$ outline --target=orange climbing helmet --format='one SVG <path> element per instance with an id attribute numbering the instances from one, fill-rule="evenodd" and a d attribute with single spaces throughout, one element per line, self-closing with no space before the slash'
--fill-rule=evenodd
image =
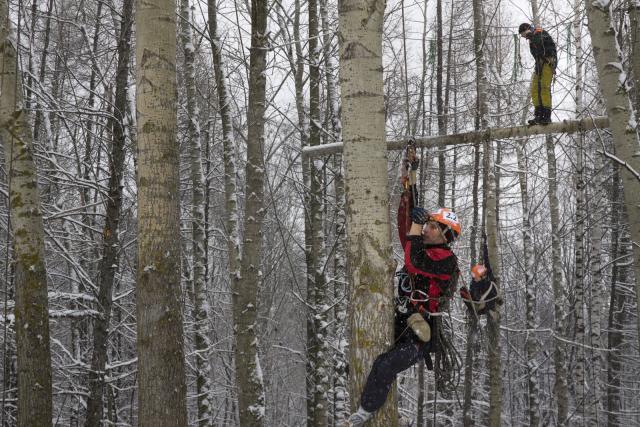
<path id="1" fill-rule="evenodd" d="M 487 268 L 482 264 L 475 264 L 471 269 L 471 274 L 474 281 L 480 281 L 487 273 Z"/>
<path id="2" fill-rule="evenodd" d="M 451 243 L 457 239 L 461 234 L 461 225 L 455 212 L 447 208 L 440 208 L 436 211 L 429 214 L 432 221 L 438 222 L 448 243 Z"/>

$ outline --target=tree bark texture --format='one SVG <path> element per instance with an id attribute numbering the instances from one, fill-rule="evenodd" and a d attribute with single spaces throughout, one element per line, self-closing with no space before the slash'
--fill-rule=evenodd
<path id="1" fill-rule="evenodd" d="M 340 69 L 343 127 L 346 198 L 347 242 L 347 272 L 350 289 L 349 325 L 350 329 L 350 394 L 355 408 L 373 361 L 377 355 L 389 349 L 393 342 L 393 304 L 390 229 L 387 165 L 384 134 L 385 125 L 382 66 L 382 27 L 385 4 L 383 0 L 368 2 L 360 0 L 348 0 L 339 3 L 339 28 L 342 41 L 340 48 Z M 398 417 L 393 390 L 384 405 L 368 425 L 378 427 L 396 426 Z"/>
<path id="2" fill-rule="evenodd" d="M 18 406 L 17 423 L 18 427 L 50 426 L 52 421 L 52 381 L 48 310 L 47 280 L 44 255 L 44 229 L 37 180 L 37 172 L 34 157 L 32 135 L 27 111 L 23 109 L 22 84 L 15 46 L 10 38 L 10 33 L 7 1 L 0 3 L 0 109 L 0 138 L 3 144 L 8 183 L 10 213 L 10 225 L 13 235 L 15 299 L 15 319 L 18 389 Z"/>
<path id="3" fill-rule="evenodd" d="M 598 172 L 603 168 L 602 156 L 596 152 L 595 147 L 591 146 L 589 150 L 590 157 L 594 159 L 594 164 L 589 169 L 591 186 L 587 187 L 588 201 L 588 212 L 592 213 L 590 224 L 590 262 L 591 282 L 588 295 L 588 316 L 590 333 L 588 342 L 591 347 L 586 360 L 589 367 L 589 397 L 588 402 L 591 422 L 600 425 L 604 407 L 601 402 L 602 387 L 601 380 L 601 374 L 603 366 L 603 359 L 601 335 L 601 323 L 605 302 L 605 292 L 603 284 L 602 257 L 602 244 L 604 236 L 601 218 L 604 208 L 602 197 L 596 197 L 603 185 L 602 174 Z"/>
<path id="4" fill-rule="evenodd" d="M 327 425 L 327 416 L 328 364 L 325 356 L 329 354 L 327 311 L 327 282 L 324 275 L 326 260 L 323 233 L 323 176 L 324 162 L 319 159 L 310 163 L 309 215 L 311 222 L 311 235 L 306 237 L 311 239 L 311 258 L 312 264 L 307 266 L 312 268 L 313 280 L 308 284 L 314 288 L 309 294 L 313 296 L 313 300 L 309 301 L 312 308 L 311 317 L 311 326 L 312 334 L 307 336 L 308 356 L 308 366 L 311 370 L 307 374 L 312 380 L 312 394 L 308 396 L 308 426 L 323 427 Z M 309 114 L 310 118 L 309 137 L 309 146 L 315 146 L 320 145 L 320 80 L 318 39 L 319 33 L 319 23 L 318 4 L 317 0 L 308 0 L 308 6 L 309 38 L 308 42 L 309 68 Z"/>
<path id="5" fill-rule="evenodd" d="M 625 90 L 620 85 L 620 70 L 617 65 L 621 62 L 619 53 L 616 47 L 615 32 L 612 28 L 609 3 L 587 0 L 587 8 L 588 26 L 590 33 L 600 84 L 600 88 L 604 96 L 615 148 L 615 155 L 622 163 L 622 180 L 624 189 L 625 203 L 629 220 L 631 240 L 635 242 L 634 251 L 635 284 L 638 307 L 640 307 L 640 242 L 640 168 L 640 158 L 637 154 L 640 150 L 636 130 L 629 125 L 633 115 L 629 97 Z M 640 316 L 637 316 L 637 326 L 640 331 Z"/>
<path id="6" fill-rule="evenodd" d="M 180 248 L 178 144 L 176 140 L 177 102 L 176 77 L 176 4 L 174 0 L 136 1 L 136 66 L 138 157 L 138 255 L 136 301 L 137 311 L 138 388 L 139 426 L 187 426 L 183 321 L 181 307 L 182 298 L 180 279 Z"/>
<path id="7" fill-rule="evenodd" d="M 553 348 L 553 361 L 555 372 L 553 391 L 557 410 L 557 426 L 565 426 L 568 414 L 568 404 L 566 370 L 566 352 L 564 343 L 560 339 L 564 331 L 564 306 L 562 283 L 562 265 L 561 261 L 562 251 L 560 241 L 560 224 L 559 203 L 557 193 L 557 174 L 556 159 L 553 142 L 551 135 L 547 135 L 545 143 L 547 156 L 548 180 L 548 192 L 550 211 L 550 219 L 552 246 L 552 284 L 554 307 L 554 332 L 555 336 Z"/>
<path id="8" fill-rule="evenodd" d="M 212 44 L 212 55 L 222 132 L 225 197 L 225 220 L 228 236 L 228 264 L 231 284 L 238 278 L 238 264 L 240 257 L 240 247 L 238 225 L 237 190 L 236 177 L 237 169 L 234 152 L 231 110 L 231 101 L 228 91 L 228 84 L 222 54 L 222 45 L 217 29 L 217 8 L 215 0 L 208 0 L 208 11 L 209 33 Z"/>
<path id="9" fill-rule="evenodd" d="M 191 207 L 192 225 L 192 237 L 191 241 L 193 261 L 192 284 L 194 331 L 194 339 L 196 370 L 197 418 L 199 427 L 210 426 L 212 414 L 211 405 L 211 372 L 209 360 L 209 349 L 210 345 L 209 334 L 209 320 L 206 278 L 206 263 L 207 265 L 205 222 L 205 184 L 203 175 L 201 134 L 199 120 L 195 74 L 195 55 L 192 37 L 189 0 L 180 0 L 180 38 L 183 50 L 184 69 L 183 69 L 186 94 L 187 125 L 189 142 L 192 195 Z"/>
<path id="10" fill-rule="evenodd" d="M 485 201 L 484 209 L 485 215 L 485 226 L 488 250 L 491 265 L 497 286 L 499 286 L 500 271 L 498 245 L 497 202 L 497 186 L 493 164 L 493 151 L 491 139 L 484 139 Z M 501 424 L 502 402 L 501 354 L 500 349 L 500 316 L 499 305 L 487 318 L 488 357 L 489 379 L 489 411 L 488 422 L 491 427 L 496 427 Z M 473 0 L 474 44 L 476 71 L 477 101 L 478 110 L 477 115 L 480 130 L 488 129 L 487 73 L 484 52 L 484 13 L 482 0 Z"/>
<path id="11" fill-rule="evenodd" d="M 262 283 L 261 260 L 262 227 L 265 210 L 264 205 L 264 117 L 266 105 L 265 95 L 266 85 L 266 59 L 269 40 L 267 30 L 268 4 L 267 0 L 251 0 L 251 38 L 249 84 L 248 126 L 246 176 L 246 208 L 244 220 L 244 235 L 242 251 L 242 260 L 239 266 L 240 276 L 235 280 L 233 292 L 233 306 L 236 341 L 235 358 L 236 382 L 238 389 L 238 406 L 241 426 L 262 426 L 264 422 L 265 404 L 264 387 L 258 352 L 259 344 L 257 333 L 257 295 Z"/>
<path id="12" fill-rule="evenodd" d="M 584 310 L 585 288 L 585 261 L 584 257 L 586 208 L 585 201 L 584 158 L 584 152 L 583 139 L 580 138 L 576 154 L 576 169 L 575 173 L 576 191 L 575 224 L 575 279 L 574 292 L 575 298 L 574 303 L 575 341 L 580 344 L 576 348 L 576 358 L 573 372 L 576 404 L 576 410 L 584 419 L 587 410 L 585 400 L 588 394 L 585 376 L 585 349 L 583 345 L 586 344 L 585 337 L 585 319 Z"/>
<path id="13" fill-rule="evenodd" d="M 537 322 L 535 310 L 536 292 L 535 274 L 536 267 L 531 225 L 529 203 L 529 196 L 527 182 L 527 173 L 528 167 L 523 147 L 517 142 L 516 149 L 519 181 L 521 193 L 522 212 L 523 254 L 522 264 L 524 265 L 525 286 L 526 322 L 525 329 L 530 330 L 536 330 Z M 536 359 L 536 355 L 541 346 L 534 333 L 526 335 L 525 350 L 527 362 L 528 392 L 528 414 L 530 427 L 536 427 L 540 424 L 539 402 L 540 392 Z"/>
<path id="14" fill-rule="evenodd" d="M 113 117 L 109 125 L 113 136 L 109 161 L 109 179 L 105 210 L 106 214 L 103 232 L 103 250 L 98 269 L 98 302 L 102 315 L 93 321 L 93 349 L 89 379 L 89 396 L 87 403 L 86 427 L 99 425 L 103 417 L 103 401 L 107 355 L 108 333 L 112 308 L 112 290 L 118 263 L 120 214 L 122 202 L 122 181 L 124 165 L 126 135 L 125 130 L 125 119 L 127 108 L 128 77 L 130 65 L 133 0 L 125 0 L 123 4 L 121 28 L 118 43 L 118 62 L 116 74 L 115 95 Z"/>

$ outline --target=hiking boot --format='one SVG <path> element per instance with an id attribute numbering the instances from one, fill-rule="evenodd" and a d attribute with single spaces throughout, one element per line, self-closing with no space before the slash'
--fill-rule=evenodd
<path id="1" fill-rule="evenodd" d="M 551 122 L 551 112 L 552 112 L 551 108 L 542 107 L 541 110 L 540 118 L 538 122 L 538 123 L 543 125 L 550 124 Z"/>
<path id="2" fill-rule="evenodd" d="M 357 411 L 351 415 L 348 419 L 341 427 L 363 427 L 365 422 L 372 418 L 373 413 L 369 412 L 365 410 L 360 406 Z"/>
<path id="3" fill-rule="evenodd" d="M 528 124 L 531 125 L 535 125 L 541 123 L 542 115 L 542 107 L 535 107 L 534 112 L 534 118 L 529 120 L 528 119 Z"/>

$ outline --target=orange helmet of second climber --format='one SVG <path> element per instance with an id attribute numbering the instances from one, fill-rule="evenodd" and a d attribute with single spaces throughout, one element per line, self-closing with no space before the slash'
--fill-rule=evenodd
<path id="1" fill-rule="evenodd" d="M 438 222 L 448 243 L 451 243 L 459 237 L 461 233 L 461 225 L 455 212 L 447 208 L 440 208 L 436 211 L 429 214 L 432 221 Z"/>
<path id="2" fill-rule="evenodd" d="M 487 268 L 482 264 L 475 264 L 471 269 L 471 274 L 474 281 L 480 281 L 487 273 Z"/>

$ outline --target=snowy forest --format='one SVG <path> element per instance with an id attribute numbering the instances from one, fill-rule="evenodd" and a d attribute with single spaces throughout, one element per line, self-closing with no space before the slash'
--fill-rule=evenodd
<path id="1" fill-rule="evenodd" d="M 640 0 L 627 0 L 0 0 L 0 291 L 2 391 L 0 426 L 343 426 L 355 409 L 375 357 L 393 347 L 397 273 L 406 260 L 396 227 L 407 146 L 415 146 L 417 204 L 432 212 L 444 206 L 456 212 L 463 230 L 452 246 L 460 271 L 457 288 L 441 306 L 438 351 L 400 373 L 383 406 L 365 426 L 640 426 L 640 291 Z M 525 22 L 545 29 L 557 45 L 557 65 L 552 83 L 552 124 L 526 125 L 533 112 L 531 89 L 535 61 L 517 27 Z M 481 315 L 457 291 L 470 284 L 473 264 L 490 264 L 501 304 Z"/>

